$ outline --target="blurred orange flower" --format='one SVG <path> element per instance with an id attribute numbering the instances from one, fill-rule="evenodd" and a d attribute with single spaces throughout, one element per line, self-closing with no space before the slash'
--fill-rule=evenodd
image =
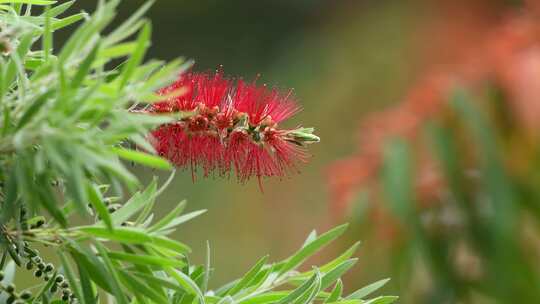
<path id="1" fill-rule="evenodd" d="M 360 188 L 367 188 L 378 173 L 382 162 L 382 150 L 386 141 L 395 137 L 406 138 L 413 146 L 417 171 L 414 182 L 418 201 L 424 204 L 435 201 L 444 189 L 445 183 L 423 140 L 420 132 L 428 120 L 442 117 L 451 91 L 457 86 L 464 86 L 475 91 L 487 83 L 493 83 L 500 87 L 508 101 L 507 107 L 518 125 L 528 137 L 536 137 L 540 135 L 540 35 L 540 2 L 531 0 L 520 10 L 504 13 L 491 9 L 494 5 L 482 5 L 481 1 L 473 3 L 469 1 L 447 2 L 438 3 L 436 18 L 428 23 L 420 33 L 423 42 L 420 54 L 423 61 L 419 80 L 406 95 L 402 102 L 386 110 L 370 115 L 361 123 L 358 150 L 354 154 L 331 165 L 327 173 L 334 211 L 342 213 Z"/>

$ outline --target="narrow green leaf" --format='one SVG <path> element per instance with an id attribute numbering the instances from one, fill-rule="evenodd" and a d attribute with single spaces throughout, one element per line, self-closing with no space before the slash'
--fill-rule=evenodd
<path id="1" fill-rule="evenodd" d="M 132 55 L 129 59 L 124 67 L 120 80 L 120 88 L 124 88 L 133 75 L 137 66 L 141 63 L 143 59 L 147 49 L 150 45 L 151 25 L 147 22 L 142 29 L 137 39 L 137 46 L 134 51 Z"/>
<path id="2" fill-rule="evenodd" d="M 319 267 L 319 269 L 322 273 L 326 273 L 333 269 L 343 262 L 351 258 L 353 254 L 357 251 L 360 242 L 353 244 L 352 246 L 339 256 L 333 260 Z M 290 279 L 294 282 L 298 281 L 302 281 L 306 279 L 313 275 L 313 270 L 311 271 L 307 271 L 295 276 Z"/>
<path id="3" fill-rule="evenodd" d="M 106 42 L 108 45 L 112 45 L 126 38 L 139 29 L 144 23 L 140 19 L 148 10 L 152 6 L 155 1 L 147 1 L 125 21 L 106 37 Z"/>
<path id="4" fill-rule="evenodd" d="M 35 100 L 32 104 L 24 113 L 17 125 L 16 130 L 19 130 L 29 123 L 31 119 L 35 116 L 46 103 L 48 99 L 52 96 L 53 91 L 51 89 L 44 94 L 43 94 Z"/>
<path id="5" fill-rule="evenodd" d="M 337 301 L 341 298 L 343 290 L 343 284 L 341 279 L 338 279 L 331 293 L 324 302 L 325 303 L 332 303 Z"/>
<path id="6" fill-rule="evenodd" d="M 53 39 L 51 27 L 51 18 L 50 7 L 46 5 L 44 16 L 45 20 L 44 25 L 44 31 L 43 35 L 42 40 L 44 55 L 44 60 L 48 62 L 52 49 Z"/>
<path id="7" fill-rule="evenodd" d="M 317 286 L 317 284 L 320 285 L 321 277 L 320 278 L 320 273 L 316 272 L 312 277 L 303 284 L 283 298 L 276 302 L 275 304 L 290 304 L 294 302 L 296 300 L 300 298 L 307 293 L 310 293 L 313 288 Z"/>
<path id="8" fill-rule="evenodd" d="M 77 275 L 74 272 L 72 267 L 64 253 L 62 251 L 58 251 L 58 255 L 62 264 L 63 272 L 72 290 L 77 298 L 84 304 L 93 304 L 93 302 L 89 301 L 87 297 L 83 295 L 81 287 L 76 280 Z"/>
<path id="9" fill-rule="evenodd" d="M 63 13 L 71 7 L 75 2 L 75 0 L 73 0 L 57 5 L 49 9 L 48 13 L 49 15 L 52 19 L 53 18 Z M 47 13 L 45 13 L 41 15 L 44 16 L 47 14 Z"/>
<path id="10" fill-rule="evenodd" d="M 173 210 L 166 215 L 160 220 L 148 229 L 149 232 L 152 232 L 160 230 L 164 227 L 168 225 L 172 220 L 176 218 L 182 213 L 185 208 L 187 201 L 186 200 L 182 200 Z"/>
<path id="11" fill-rule="evenodd" d="M 87 13 L 79 13 L 67 17 L 65 18 L 54 20 L 51 25 L 51 29 L 53 32 L 63 28 L 71 25 L 81 20 L 86 17 L 87 17 Z"/>
<path id="12" fill-rule="evenodd" d="M 184 291 L 185 289 L 181 286 L 176 283 L 176 282 L 169 279 L 159 277 L 149 274 L 138 272 L 129 272 L 132 274 L 142 278 L 145 282 L 153 283 L 166 288 L 169 289 L 179 291 Z"/>
<path id="13" fill-rule="evenodd" d="M 148 286 L 148 284 L 142 282 L 131 276 L 126 272 L 122 270 L 119 270 L 119 274 L 121 279 L 124 283 L 133 293 L 139 300 L 142 296 L 146 297 L 159 304 L 166 304 L 170 303 L 166 297 Z"/>
<path id="14" fill-rule="evenodd" d="M 151 236 L 152 244 L 156 246 L 161 247 L 172 250 L 178 253 L 182 253 L 182 254 L 191 252 L 191 248 L 184 244 L 175 240 L 170 239 L 165 237 L 157 236 Z"/>
<path id="15" fill-rule="evenodd" d="M 102 58 L 117 58 L 127 56 L 131 54 L 135 50 L 136 44 L 135 42 L 127 42 L 125 43 L 117 44 L 102 50 L 99 57 Z"/>
<path id="16" fill-rule="evenodd" d="M 364 304 L 390 304 L 395 302 L 399 297 L 395 296 L 380 296 L 382 297 L 378 297 L 365 302 Z"/>
<path id="17" fill-rule="evenodd" d="M 159 169 L 168 170 L 172 169 L 172 167 L 168 161 L 160 157 L 141 152 L 122 148 L 112 147 L 111 151 L 120 157 L 126 160 L 135 162 L 142 165 Z"/>
<path id="18" fill-rule="evenodd" d="M 201 287 L 203 293 L 206 293 L 208 286 L 210 277 L 211 267 L 211 250 L 210 243 L 208 240 L 206 243 L 206 258 L 204 268 L 204 274 L 203 283 Z"/>
<path id="19" fill-rule="evenodd" d="M 166 271 L 171 277 L 177 281 L 179 285 L 180 285 L 189 293 L 196 296 L 199 300 L 199 304 L 205 304 L 205 300 L 202 292 L 194 281 L 188 276 L 182 272 L 172 268 L 170 268 L 166 269 Z"/>
<path id="20" fill-rule="evenodd" d="M 234 304 L 236 303 L 232 297 L 228 296 L 225 297 L 218 301 L 217 304 Z"/>
<path id="21" fill-rule="evenodd" d="M 114 228 L 112 220 L 109 212 L 107 207 L 104 202 L 100 191 L 94 186 L 87 184 L 87 189 L 89 201 L 96 211 L 97 213 L 104 222 L 107 228 L 112 231 Z"/>
<path id="22" fill-rule="evenodd" d="M 317 238 L 317 234 L 316 230 L 312 230 L 304 242 L 302 246 L 303 247 L 304 247 L 313 241 Z"/>
<path id="23" fill-rule="evenodd" d="M 237 303 L 242 304 L 274 304 L 289 295 L 291 291 L 285 290 L 287 291 L 274 291 L 265 293 L 241 300 Z"/>
<path id="24" fill-rule="evenodd" d="M 109 293 L 112 293 L 112 288 L 110 284 L 110 275 L 102 261 L 103 260 L 98 259 L 95 253 L 91 252 L 87 249 L 82 247 L 77 243 L 70 240 L 69 242 L 72 250 L 70 252 L 74 260 L 77 264 L 79 268 L 84 268 L 88 270 L 87 274 L 88 274 L 93 282 L 100 287 Z"/>
<path id="25" fill-rule="evenodd" d="M 116 227 L 113 232 L 106 228 L 101 227 L 89 226 L 82 227 L 78 227 L 77 230 L 85 233 L 94 237 L 101 238 L 113 241 L 116 241 L 127 244 L 138 244 L 151 243 L 153 239 L 145 231 L 134 228 L 126 227 Z"/>
<path id="26" fill-rule="evenodd" d="M 180 268 L 185 266 L 186 264 L 178 259 L 170 258 L 165 258 L 157 256 L 146 255 L 142 254 L 134 254 L 115 251 L 109 251 L 108 254 L 109 258 L 122 261 L 127 262 L 134 264 L 159 266 L 160 267 L 169 267 L 167 266 L 173 267 Z"/>
<path id="27" fill-rule="evenodd" d="M 48 0 L 0 0 L 0 4 L 9 3 L 27 4 L 38 5 L 49 5 L 54 4 L 58 1 Z"/>
<path id="28" fill-rule="evenodd" d="M 104 246 L 97 242 L 95 244 L 98 251 L 100 255 L 104 262 L 104 264 L 109 274 L 109 284 L 112 289 L 112 293 L 113 293 L 118 304 L 128 304 L 128 300 L 125 294 L 120 285 L 120 279 L 118 274 L 115 268 L 112 263 L 108 257 L 108 253 Z"/>
<path id="29" fill-rule="evenodd" d="M 265 256 L 262 258 L 244 275 L 226 294 L 230 295 L 234 295 L 241 291 L 244 288 L 249 285 L 249 284 L 261 270 L 263 266 L 267 263 L 269 256 Z"/>
<path id="30" fill-rule="evenodd" d="M 384 286 L 390 279 L 384 279 L 382 280 L 381 280 L 366 286 L 352 293 L 348 296 L 345 298 L 350 299 L 363 299 L 367 296 Z"/>
<path id="31" fill-rule="evenodd" d="M 208 210 L 202 209 L 204 210 L 200 210 L 189 213 L 186 214 L 173 219 L 160 230 L 166 230 L 171 229 L 192 219 L 197 217 L 202 214 L 206 212 Z"/>
<path id="32" fill-rule="evenodd" d="M 358 259 L 354 258 L 343 262 L 325 274 L 322 278 L 321 285 L 321 289 L 323 290 L 330 286 L 353 266 L 355 265 Z"/>
<path id="33" fill-rule="evenodd" d="M 4 105 L 2 109 L 3 113 L 3 122 L 2 129 L 0 135 L 4 136 L 8 133 L 11 126 L 11 110 L 9 109 L 7 105 Z M 2 80 L 2 71 L 0 71 L 0 89 L 2 86 L 1 84 Z M 1 101 L 1 96 L 3 96 L 3 95 L 0 91 L 0 103 Z"/>
<path id="34" fill-rule="evenodd" d="M 311 242 L 307 244 L 291 257 L 285 261 L 285 263 L 282 267 L 279 272 L 280 275 L 287 273 L 289 271 L 293 270 L 304 262 L 305 260 L 318 251 L 323 247 L 334 240 L 342 234 L 344 233 L 348 226 L 348 224 L 344 224 L 333 229 L 321 235 Z"/>
<path id="35" fill-rule="evenodd" d="M 5 197 L 2 206 L 3 207 L 0 211 L 1 215 L 0 216 L 0 222 L 7 222 L 11 219 L 15 217 L 15 213 L 17 209 L 17 199 L 18 195 L 17 188 L 16 174 L 15 170 L 11 170 L 11 173 L 4 178 L 7 179 L 4 184 L 6 184 L 4 189 Z"/>
<path id="36" fill-rule="evenodd" d="M 157 189 L 157 182 L 154 178 L 152 181 L 142 193 L 140 192 L 135 193 L 123 206 L 112 215 L 112 220 L 115 225 L 119 225 L 124 222 L 128 220 L 138 212 L 141 210 L 154 199 Z"/>
<path id="37" fill-rule="evenodd" d="M 79 88 L 79 87 L 87 76 L 91 70 L 92 64 L 96 58 L 98 52 L 100 48 L 100 43 L 98 42 L 93 48 L 86 58 L 84 60 L 79 66 L 75 75 L 72 80 L 70 85 L 72 89 L 74 89 Z"/>
<path id="38" fill-rule="evenodd" d="M 79 272 L 80 282 L 81 288 L 83 295 L 84 299 L 83 303 L 94 304 L 96 304 L 96 292 L 93 284 L 86 268 L 82 267 L 81 268 L 81 264 L 77 264 Z"/>
<path id="39" fill-rule="evenodd" d="M 85 217 L 89 215 L 88 208 L 88 198 L 87 193 L 86 180 L 85 175 L 83 171 L 83 166 L 80 164 L 78 158 L 67 162 L 70 166 L 70 170 L 65 173 L 65 177 L 66 181 L 65 185 L 67 194 L 72 200 L 76 209 L 80 215 Z"/>

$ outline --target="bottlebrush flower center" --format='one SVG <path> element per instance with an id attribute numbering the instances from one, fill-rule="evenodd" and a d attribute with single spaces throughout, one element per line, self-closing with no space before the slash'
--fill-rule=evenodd
<path id="1" fill-rule="evenodd" d="M 219 138 L 223 144 L 227 144 L 228 140 L 233 132 L 243 135 L 254 143 L 259 145 L 264 143 L 267 139 L 275 140 L 280 134 L 276 129 L 278 125 L 274 122 L 270 116 L 265 117 L 259 124 L 253 124 L 249 123 L 249 114 L 235 111 L 231 116 L 221 112 L 217 106 L 210 109 L 201 102 L 197 104 L 196 110 L 194 112 L 193 116 L 181 119 L 177 122 L 170 124 L 175 126 L 176 131 L 181 131 L 190 136 L 213 136 Z M 162 105 L 158 105 L 159 113 L 168 108 Z"/>

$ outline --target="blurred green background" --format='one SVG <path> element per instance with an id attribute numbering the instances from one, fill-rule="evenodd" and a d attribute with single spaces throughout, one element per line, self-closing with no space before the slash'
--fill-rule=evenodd
<path id="1" fill-rule="evenodd" d="M 280 180 L 265 180 L 263 192 L 254 180 L 244 185 L 233 180 L 199 178 L 193 183 L 190 172 L 178 172 L 171 186 L 160 199 L 161 210 L 167 210 L 184 198 L 188 199 L 190 210 L 209 209 L 208 213 L 183 227 L 177 236 L 195 249 L 195 255 L 202 263 L 207 239 L 212 246 L 212 262 L 217 270 L 210 283 L 215 286 L 243 273 L 261 256 L 267 253 L 275 260 L 285 257 L 297 248 L 312 229 L 322 231 L 342 222 L 352 222 L 352 227 L 338 245 L 328 249 L 318 260 L 341 252 L 357 240 L 363 240 L 359 263 L 348 277 L 348 288 L 355 288 L 382 278 L 392 276 L 393 280 L 382 293 L 401 295 L 404 302 L 412 303 L 407 284 L 399 287 L 401 273 L 387 244 L 382 244 L 365 221 L 364 203 L 353 204 L 353 210 L 339 214 L 333 211 L 327 182 L 328 166 L 337 160 L 346 157 L 356 151 L 359 126 L 365 115 L 401 101 L 409 88 L 415 84 L 426 63 L 444 63 L 454 60 L 453 54 L 445 54 L 445 48 L 468 40 L 454 41 L 435 35 L 426 40 L 433 20 L 445 15 L 446 4 L 460 4 L 467 13 L 469 6 L 483 12 L 479 18 L 481 23 L 500 11 L 512 8 L 521 1 L 488 0 L 484 1 L 360 0 L 327 1 L 319 0 L 234 0 L 230 1 L 158 0 L 148 14 L 153 24 L 153 43 L 148 57 L 170 60 L 179 56 L 195 60 L 194 71 L 213 70 L 222 65 L 226 74 L 251 79 L 260 74 L 260 82 L 286 89 L 292 87 L 304 110 L 289 122 L 290 126 L 315 126 L 322 143 L 310 147 L 311 162 L 301 168 L 302 173 Z M 130 0 L 122 2 L 119 20 L 127 18 L 143 1 Z M 167 175 L 135 167 L 135 171 L 147 182 L 156 173 L 164 180 Z M 94 1 L 80 1 L 77 8 L 93 11 Z M 435 54 L 432 58 L 423 58 L 427 50 Z M 442 20 L 452 26 L 455 19 Z M 413 259 L 404 252 L 402 259 Z M 464 20 L 476 17 L 465 14 Z"/>

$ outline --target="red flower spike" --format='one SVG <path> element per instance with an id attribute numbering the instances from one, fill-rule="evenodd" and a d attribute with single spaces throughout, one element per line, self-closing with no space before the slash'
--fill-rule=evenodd
<path id="1" fill-rule="evenodd" d="M 274 89 L 270 89 L 265 86 L 257 86 L 255 82 L 247 83 L 242 80 L 235 81 L 225 78 L 219 71 L 214 74 L 192 72 L 182 75 L 175 83 L 157 92 L 163 96 L 184 87 L 187 93 L 154 104 L 146 111 L 150 113 L 168 113 L 183 112 L 187 113 L 186 117 L 175 122 L 161 126 L 152 132 L 152 142 L 157 152 L 168 159 L 178 167 L 191 168 L 194 178 L 197 168 L 202 168 L 204 177 L 215 173 L 223 177 L 233 170 L 239 181 L 244 182 L 253 177 L 261 178 L 274 176 L 283 177 L 292 171 L 297 171 L 296 166 L 298 162 L 306 162 L 309 156 L 303 148 L 306 144 L 320 141 L 311 128 L 299 128 L 291 130 L 280 129 L 278 124 L 296 114 L 300 109 L 293 99 L 291 90 L 285 95 Z"/>

